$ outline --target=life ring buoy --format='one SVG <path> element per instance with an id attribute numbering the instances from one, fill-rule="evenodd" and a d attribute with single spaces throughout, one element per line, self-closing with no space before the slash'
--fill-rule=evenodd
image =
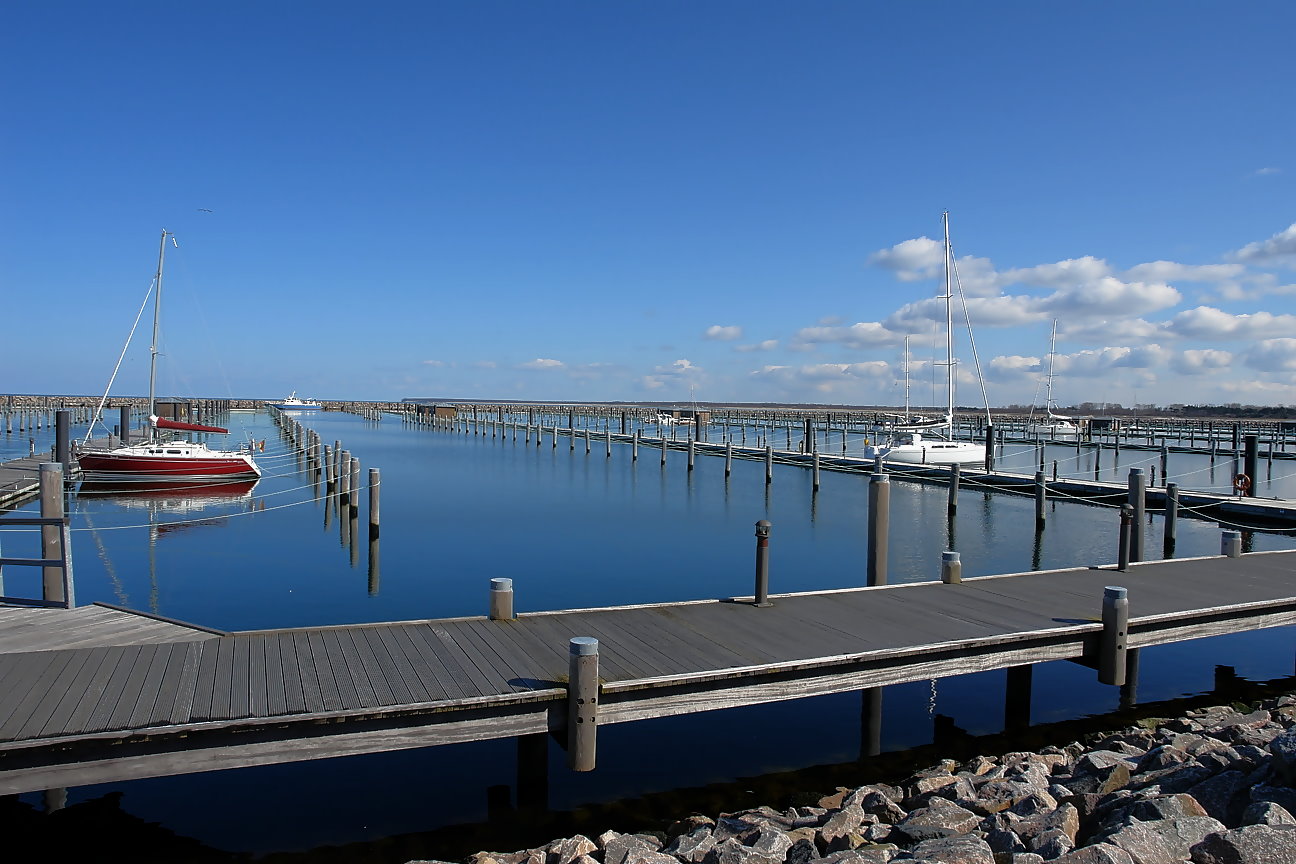
<path id="1" fill-rule="evenodd" d="M 1237 492 L 1243 495 L 1248 494 L 1252 486 L 1251 479 L 1245 473 L 1238 473 L 1233 480 L 1233 489 Z"/>

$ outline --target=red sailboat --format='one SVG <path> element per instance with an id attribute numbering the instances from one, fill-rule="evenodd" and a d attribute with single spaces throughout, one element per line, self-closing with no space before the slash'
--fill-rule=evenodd
<path id="1" fill-rule="evenodd" d="M 154 315 L 149 386 L 149 441 L 101 449 L 89 447 L 90 433 L 86 436 L 86 446 L 78 447 L 76 455 L 83 478 L 91 480 L 155 481 L 222 481 L 259 478 L 262 472 L 253 457 L 251 443 L 236 450 L 217 450 L 179 436 L 166 437 L 165 432 L 201 432 L 229 434 L 226 428 L 156 417 L 155 392 L 162 280 L 166 241 L 170 233 L 163 228 L 154 288 Z"/>

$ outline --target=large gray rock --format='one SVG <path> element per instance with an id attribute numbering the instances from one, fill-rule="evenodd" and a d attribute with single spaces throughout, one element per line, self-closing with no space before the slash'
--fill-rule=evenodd
<path id="1" fill-rule="evenodd" d="M 705 864 L 783 864 L 784 859 L 781 855 L 777 857 L 754 849 L 745 845 L 736 838 L 731 837 L 716 843 L 708 853 L 705 859 Z"/>
<path id="2" fill-rule="evenodd" d="M 1184 764 L 1192 758 L 1186 751 L 1171 745 L 1162 745 L 1149 750 L 1139 761 L 1133 773 L 1138 774 L 1151 771 L 1157 771 Z"/>
<path id="3" fill-rule="evenodd" d="M 1160 796 L 1135 801 L 1123 811 L 1130 817 L 1142 822 L 1156 821 L 1177 818 L 1211 816 L 1192 795 L 1180 793 L 1180 794 Z"/>
<path id="4" fill-rule="evenodd" d="M 1123 828 L 1107 837 L 1106 842 L 1128 851 L 1136 864 L 1179 864 L 1189 858 L 1191 847 L 1200 842 L 1209 834 L 1227 829 L 1219 822 L 1209 817 L 1188 817 L 1154 822 L 1136 823 Z"/>
<path id="5" fill-rule="evenodd" d="M 1129 852 L 1116 846 L 1106 843 L 1099 843 L 1090 846 L 1086 846 L 1066 854 L 1054 860 L 1051 864 L 1136 864 Z"/>
<path id="6" fill-rule="evenodd" d="M 788 852 L 793 844 L 793 840 L 788 834 L 772 825 L 768 825 L 761 828 L 758 834 L 753 838 L 748 838 L 747 845 L 755 851 L 763 853 L 781 862 L 785 860 Z"/>
<path id="7" fill-rule="evenodd" d="M 1073 838 L 1069 836 L 1063 830 L 1052 829 L 1034 837 L 1031 850 L 1047 860 L 1055 859 L 1073 850 L 1076 845 Z"/>
<path id="8" fill-rule="evenodd" d="M 577 834 L 573 837 L 557 840 L 543 848 L 548 854 L 546 864 L 574 864 L 577 859 L 595 852 L 598 848 L 596 844 L 586 836 Z"/>
<path id="9" fill-rule="evenodd" d="M 1212 834 L 1191 848 L 1191 861 L 1195 864 L 1285 864 L 1296 861 L 1296 826 L 1285 826 L 1252 825 Z"/>
<path id="10" fill-rule="evenodd" d="M 981 819 L 979 815 L 942 798 L 932 798 L 927 807 L 913 811 L 895 827 L 916 840 L 928 839 L 967 833 L 976 828 Z M 921 830 L 928 828 L 942 829 L 940 832 L 923 835 Z"/>
<path id="11" fill-rule="evenodd" d="M 819 841 L 821 848 L 827 848 L 831 846 L 840 838 L 850 835 L 860 833 L 866 817 L 865 812 L 857 805 L 852 804 L 832 814 L 824 824 L 817 829 Z"/>
<path id="12" fill-rule="evenodd" d="M 1262 824 L 1274 826 L 1279 825 L 1296 825 L 1296 818 L 1291 813 L 1281 806 L 1272 802 L 1253 802 L 1246 807 L 1241 818 L 1242 825 Z"/>
<path id="13" fill-rule="evenodd" d="M 911 858 L 932 864 L 995 864 L 995 857 L 986 841 L 973 837 L 955 837 L 928 840 L 917 843 L 907 851 Z"/>
<path id="14" fill-rule="evenodd" d="M 1072 804 L 1063 804 L 1053 811 L 1023 819 L 1011 827 L 1022 839 L 1029 851 L 1036 851 L 1036 841 L 1040 836 L 1053 831 L 1060 831 L 1068 837 L 1071 844 L 1074 848 L 1080 827 L 1079 812 Z"/>
<path id="15" fill-rule="evenodd" d="M 889 795 L 886 789 L 876 786 L 866 786 L 856 790 L 846 797 L 843 803 L 844 807 L 857 806 L 865 813 L 874 816 L 880 821 L 889 824 L 894 824 L 904 818 L 908 813 Z"/>
<path id="16" fill-rule="evenodd" d="M 702 826 L 688 834 L 679 835 L 667 845 L 663 851 L 688 864 L 700 864 L 715 846 L 717 841 L 710 827 Z"/>
<path id="17" fill-rule="evenodd" d="M 1268 750 L 1273 755 L 1274 763 L 1275 781 L 1281 785 L 1290 786 L 1296 786 L 1296 726 L 1274 737 L 1268 744 Z"/>
<path id="18" fill-rule="evenodd" d="M 1226 770 L 1221 773 L 1207 779 L 1191 787 L 1186 793 L 1194 798 L 1209 815 L 1227 824 L 1237 824 L 1242 811 L 1249 802 L 1247 795 L 1251 784 L 1248 775 L 1236 770 Z"/>
<path id="19" fill-rule="evenodd" d="M 632 853 L 656 853 L 663 847 L 660 840 L 649 835 L 621 834 L 614 832 L 606 832 L 597 838 L 597 846 L 603 851 L 602 864 L 625 864 Z"/>

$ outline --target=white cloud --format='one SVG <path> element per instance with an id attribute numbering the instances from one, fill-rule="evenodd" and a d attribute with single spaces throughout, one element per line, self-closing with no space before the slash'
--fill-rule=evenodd
<path id="1" fill-rule="evenodd" d="M 445 367 L 448 365 L 445 361 L 435 360 L 425 360 L 420 362 L 423 365 L 435 368 L 440 368 Z"/>
<path id="2" fill-rule="evenodd" d="M 526 369 L 543 370 L 561 368 L 565 365 L 563 362 L 555 359 L 538 358 L 533 360 L 519 364 L 519 368 Z"/>
<path id="3" fill-rule="evenodd" d="M 734 350 L 740 352 L 745 352 L 768 351 L 775 350 L 779 344 L 779 340 L 775 339 L 769 339 L 754 344 L 735 346 Z"/>
<path id="4" fill-rule="evenodd" d="M 931 277 L 943 272 L 944 260 L 944 244 L 923 236 L 901 242 L 888 249 L 880 250 L 872 254 L 867 261 L 872 265 L 895 271 L 899 280 L 908 282 Z"/>
<path id="5" fill-rule="evenodd" d="M 1030 379 L 1041 370 L 1041 362 L 1039 358 L 1019 355 L 1008 355 L 993 357 L 987 367 L 987 378 L 997 382 L 1016 382 Z"/>
<path id="6" fill-rule="evenodd" d="M 1161 364 L 1169 356 L 1169 352 L 1156 343 L 1138 347 L 1105 347 L 1101 349 L 1082 350 L 1073 354 L 1055 356 L 1055 372 L 1060 371 L 1074 374 L 1078 376 L 1100 376 L 1115 368 L 1148 369 Z"/>
<path id="7" fill-rule="evenodd" d="M 1164 283 L 1124 282 L 1112 277 L 1105 277 L 1098 280 L 1080 285 L 1066 287 L 1039 301 L 1039 309 L 1051 315 L 1061 317 L 1077 315 L 1086 317 L 1140 315 L 1174 306 L 1183 298 L 1179 291 Z"/>
<path id="8" fill-rule="evenodd" d="M 1111 269 L 1105 260 L 1089 256 L 1074 259 L 1069 259 L 1050 264 L 1037 265 L 1033 267 L 1008 270 L 999 275 L 1002 284 L 1021 283 L 1045 287 L 1062 287 L 1097 281 L 1111 275 Z"/>
<path id="9" fill-rule="evenodd" d="M 1160 334 L 1160 326 L 1140 318 L 1117 318 L 1115 319 L 1101 319 L 1076 325 L 1065 325 L 1059 330 L 1060 337 L 1072 342 L 1099 342 L 1107 340 L 1125 342 L 1140 342 L 1148 340 Z"/>
<path id="10" fill-rule="evenodd" d="M 1282 173 L 1282 169 L 1277 167 L 1263 167 L 1253 172 L 1252 176 L 1259 177 L 1276 175 Z"/>
<path id="11" fill-rule="evenodd" d="M 1160 260 L 1136 265 L 1124 273 L 1124 278 L 1134 281 L 1170 282 L 1177 281 L 1214 283 L 1232 280 L 1244 272 L 1244 266 L 1239 264 L 1189 265 Z"/>
<path id="12" fill-rule="evenodd" d="M 785 393 L 793 394 L 798 392 L 813 391 L 819 394 L 834 394 L 841 395 L 859 392 L 862 385 L 866 385 L 872 390 L 880 381 L 890 385 L 892 377 L 889 365 L 881 360 L 860 363 L 838 364 L 817 364 L 798 366 L 766 366 L 751 373 L 753 377 L 765 380 Z"/>
<path id="13" fill-rule="evenodd" d="M 839 343 L 850 348 L 857 349 L 897 344 L 900 337 L 878 322 L 860 322 L 847 327 L 839 326 L 819 326 L 803 328 L 797 331 L 793 340 L 795 345 L 804 346 L 827 343 Z"/>
<path id="14" fill-rule="evenodd" d="M 1296 338 L 1284 337 L 1263 340 L 1252 347 L 1245 357 L 1246 365 L 1255 369 L 1268 372 L 1280 371 L 1285 372 L 1296 371 Z"/>
<path id="15" fill-rule="evenodd" d="M 1171 365 L 1174 370 L 1184 375 L 1197 375 L 1204 374 L 1217 369 L 1226 369 L 1232 364 L 1234 355 L 1230 352 L 1216 349 L 1190 349 L 1182 352 L 1172 359 Z"/>
<path id="16" fill-rule="evenodd" d="M 1264 241 L 1250 243 L 1234 253 L 1232 257 L 1236 260 L 1264 263 L 1265 262 L 1285 259 L 1289 256 L 1296 256 L 1296 223 L 1293 224 Z"/>
<path id="17" fill-rule="evenodd" d="M 743 331 L 741 326 L 729 325 L 731 326 L 713 325 L 705 330 L 704 338 L 709 340 L 720 341 L 733 341 L 741 338 Z"/>
<path id="18" fill-rule="evenodd" d="M 1193 339 L 1232 339 L 1253 340 L 1269 338 L 1296 332 L 1296 316 L 1287 314 L 1277 316 L 1267 312 L 1234 315 L 1213 307 L 1200 306 L 1179 313 L 1166 323 L 1165 328 L 1170 334 Z"/>

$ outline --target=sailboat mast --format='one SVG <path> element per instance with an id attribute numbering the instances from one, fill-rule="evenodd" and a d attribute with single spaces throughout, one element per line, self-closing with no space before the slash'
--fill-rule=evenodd
<path id="1" fill-rule="evenodd" d="M 946 210 L 943 215 L 945 263 L 945 320 L 947 381 L 947 419 L 951 424 L 951 435 L 953 431 L 952 424 L 953 420 L 955 381 L 955 369 L 953 353 L 952 308 L 951 249 L 949 227 L 949 214 Z"/>
<path id="2" fill-rule="evenodd" d="M 160 313 L 165 245 L 169 232 L 164 228 L 161 233 L 158 264 L 155 280 L 155 302 L 150 363 L 149 388 L 149 417 L 156 416 L 155 406 L 156 371 L 158 352 Z"/>
<path id="3" fill-rule="evenodd" d="M 1057 320 L 1055 318 L 1052 323 L 1048 369 L 1046 380 L 1046 411 L 1051 414 L 1053 403 L 1052 390 L 1054 375 L 1054 364 Z"/>

